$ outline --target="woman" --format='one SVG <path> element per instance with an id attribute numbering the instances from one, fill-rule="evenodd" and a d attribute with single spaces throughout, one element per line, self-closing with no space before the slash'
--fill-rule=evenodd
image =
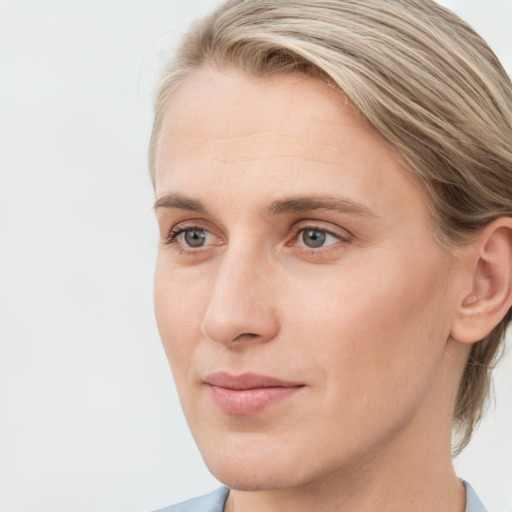
<path id="1" fill-rule="evenodd" d="M 512 88 L 509 78 L 486 43 L 458 17 L 429 0 L 307 1 L 230 0 L 188 33 L 159 85 L 150 154 L 161 239 L 155 277 L 155 302 L 157 321 L 187 420 L 208 468 L 227 488 L 168 510 L 250 512 L 254 510 L 391 511 L 483 511 L 483 506 L 469 485 L 457 479 L 450 458 L 467 444 L 488 396 L 490 372 L 511 317 L 512 293 Z"/>

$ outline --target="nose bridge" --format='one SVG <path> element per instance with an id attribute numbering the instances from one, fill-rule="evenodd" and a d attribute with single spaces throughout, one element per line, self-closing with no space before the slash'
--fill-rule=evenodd
<path id="1" fill-rule="evenodd" d="M 269 263 L 262 251 L 251 250 L 248 246 L 236 246 L 228 247 L 218 264 L 214 284 L 202 324 L 202 330 L 204 335 L 216 342 L 229 345 L 237 341 L 244 341 L 261 342 L 268 341 L 274 337 L 278 329 L 277 319 L 269 285 L 270 272 Z"/>

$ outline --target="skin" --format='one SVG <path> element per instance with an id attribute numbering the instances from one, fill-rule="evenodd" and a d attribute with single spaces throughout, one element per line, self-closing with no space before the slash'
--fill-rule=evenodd
<path id="1" fill-rule="evenodd" d="M 157 212 L 161 241 L 157 259 L 154 296 L 157 321 L 188 423 L 208 467 L 231 491 L 226 509 L 241 512 L 260 510 L 385 511 L 464 511 L 464 491 L 453 470 L 450 454 L 451 419 L 457 385 L 470 347 L 450 337 L 461 301 L 472 292 L 465 259 L 468 247 L 447 251 L 436 242 L 424 192 L 408 173 L 395 151 L 371 129 L 339 92 L 318 81 L 298 75 L 279 75 L 261 80 L 238 71 L 206 68 L 193 73 L 176 92 L 166 112 L 157 152 L 156 175 Z M 256 414 L 245 416 L 228 415 L 217 407 L 204 380 L 207 375 L 220 370 L 235 375 L 252 372 L 304 384 L 298 392 Z M 326 241 L 319 247 L 307 247 L 306 229 L 315 229 Z M 205 236 L 205 245 L 193 249 L 188 243 L 195 228 Z M 313 202 L 328 198 L 330 204 L 319 210 Z M 170 231 L 183 230 L 169 241 Z"/>

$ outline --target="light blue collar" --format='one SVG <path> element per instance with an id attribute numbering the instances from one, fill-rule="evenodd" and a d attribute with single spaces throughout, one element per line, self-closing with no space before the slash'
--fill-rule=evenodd
<path id="1" fill-rule="evenodd" d="M 223 512 L 224 507 L 230 490 L 226 487 L 222 487 L 209 494 L 186 501 L 182 503 L 165 508 L 154 512 Z M 471 486 L 467 482 L 463 481 L 466 491 L 466 507 L 465 512 L 488 512 L 482 503 Z"/>

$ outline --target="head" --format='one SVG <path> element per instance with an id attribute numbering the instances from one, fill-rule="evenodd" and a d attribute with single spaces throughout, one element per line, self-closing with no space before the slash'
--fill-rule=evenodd
<path id="1" fill-rule="evenodd" d="M 512 84 L 489 46 L 459 18 L 430 0 L 309 1 L 230 0 L 188 32 L 172 63 L 165 69 L 157 93 L 154 125 L 150 149 L 150 169 L 159 195 L 169 193 L 164 178 L 158 191 L 159 173 L 168 172 L 174 150 L 167 147 L 185 140 L 175 129 L 173 117 L 183 123 L 187 115 L 179 105 L 186 104 L 193 117 L 195 99 L 205 115 L 216 115 L 215 105 L 228 110 L 227 90 L 234 102 L 230 114 L 235 118 L 245 96 L 261 102 L 261 109 L 282 114 L 271 121 L 277 126 L 288 113 L 278 107 L 284 104 L 294 112 L 313 113 L 310 122 L 328 122 L 335 132 L 319 128 L 311 142 L 321 148 L 323 139 L 332 148 L 360 132 L 355 140 L 376 148 L 374 156 L 391 174 L 375 172 L 358 182 L 360 175 L 350 175 L 364 156 L 365 147 L 355 148 L 342 180 L 318 173 L 317 181 L 325 178 L 327 188 L 318 192 L 327 197 L 329 186 L 350 187 L 362 197 L 371 185 L 410 202 L 411 219 L 429 228 L 432 238 L 427 259 L 419 257 L 404 279 L 412 279 L 416 272 L 425 272 L 425 282 L 418 278 L 419 295 L 401 288 L 398 276 L 391 276 L 387 285 L 398 283 L 394 294 L 375 293 L 380 303 L 357 302 L 356 281 L 337 284 L 349 288 L 336 304 L 335 280 L 325 293 L 324 309 L 347 308 L 346 300 L 360 307 L 351 319 L 358 325 L 374 322 L 383 333 L 383 345 L 373 357 L 403 357 L 403 362 L 392 370 L 405 372 L 423 359 L 431 360 L 421 385 L 427 385 L 446 355 L 434 340 L 429 354 L 428 336 L 436 340 L 451 339 L 459 349 L 451 408 L 456 452 L 466 445 L 482 414 L 489 391 L 491 371 L 496 360 L 510 319 L 510 292 L 503 291 L 500 303 L 494 297 L 494 313 L 478 324 L 481 312 L 490 308 L 487 298 L 490 286 L 488 266 L 479 256 L 492 244 L 510 247 L 510 218 L 512 214 Z M 416 319 L 422 323 L 420 334 L 410 325 L 393 325 L 389 331 L 379 309 L 396 322 L 406 317 L 407 308 L 387 310 L 383 303 L 390 300 L 425 306 L 425 312 Z M 261 333 L 241 330 L 242 335 L 269 341 L 279 338 L 277 324 L 289 313 L 280 305 L 273 316 L 261 321 Z M 215 341 L 224 335 L 209 316 L 213 315 L 212 296 L 223 292 L 212 283 L 201 323 L 201 337 Z M 162 317 L 179 311 L 163 310 L 158 304 L 170 289 L 159 285 L 166 272 L 157 270 L 157 317 L 164 342 L 170 335 Z M 411 360 L 405 352 L 407 344 L 386 348 L 386 333 L 390 340 L 398 336 L 426 338 Z M 269 186 L 263 177 L 258 187 L 267 188 L 269 201 L 292 176 L 274 168 Z M 294 319 L 304 302 L 322 303 L 322 289 L 309 298 L 294 290 L 295 302 L 286 301 Z M 350 338 L 340 359 L 349 366 L 357 364 L 364 375 L 364 360 L 349 354 Z M 377 407 L 370 392 L 361 391 L 357 407 Z M 177 289 L 194 279 L 189 267 L 173 284 Z M 464 290 L 453 283 L 462 283 L 467 272 L 473 272 L 474 286 Z M 276 288 L 290 286 L 281 271 L 272 275 Z M 231 156 L 227 145 L 225 168 L 247 150 L 241 147 Z M 262 261 L 254 259 L 252 271 L 272 274 Z M 241 361 L 241 349 L 233 349 L 235 336 L 224 346 L 235 352 L 234 360 Z M 213 239 L 211 251 L 220 251 L 221 227 Z M 257 283 L 260 293 L 274 294 L 268 284 Z M 210 82 L 213 106 L 204 97 Z M 310 106 L 303 102 L 308 93 L 316 98 Z M 344 338 L 343 325 L 350 325 L 351 318 L 337 327 Z M 257 305 L 253 305 L 256 325 L 260 314 Z M 420 247 L 421 239 L 410 241 L 410 247 Z M 251 113 L 259 130 L 258 110 Z M 371 287 L 360 274 L 361 287 Z M 361 328 L 356 337 L 372 334 Z M 208 156 L 210 144 L 198 152 Z M 302 183 L 314 178 L 299 174 Z M 391 180 L 399 189 L 386 189 Z M 336 125 L 337 114 L 347 118 Z M 212 148 L 210 156 L 222 158 Z M 316 118 L 314 112 L 321 112 L 323 121 Z M 220 169 L 215 181 L 224 179 Z M 207 126 L 215 134 L 219 126 Z M 177 207 L 189 211 L 190 204 Z M 178 307 L 181 317 L 187 312 Z M 510 279 L 503 289 L 510 289 Z M 199 321 L 191 315 L 189 322 Z"/>

